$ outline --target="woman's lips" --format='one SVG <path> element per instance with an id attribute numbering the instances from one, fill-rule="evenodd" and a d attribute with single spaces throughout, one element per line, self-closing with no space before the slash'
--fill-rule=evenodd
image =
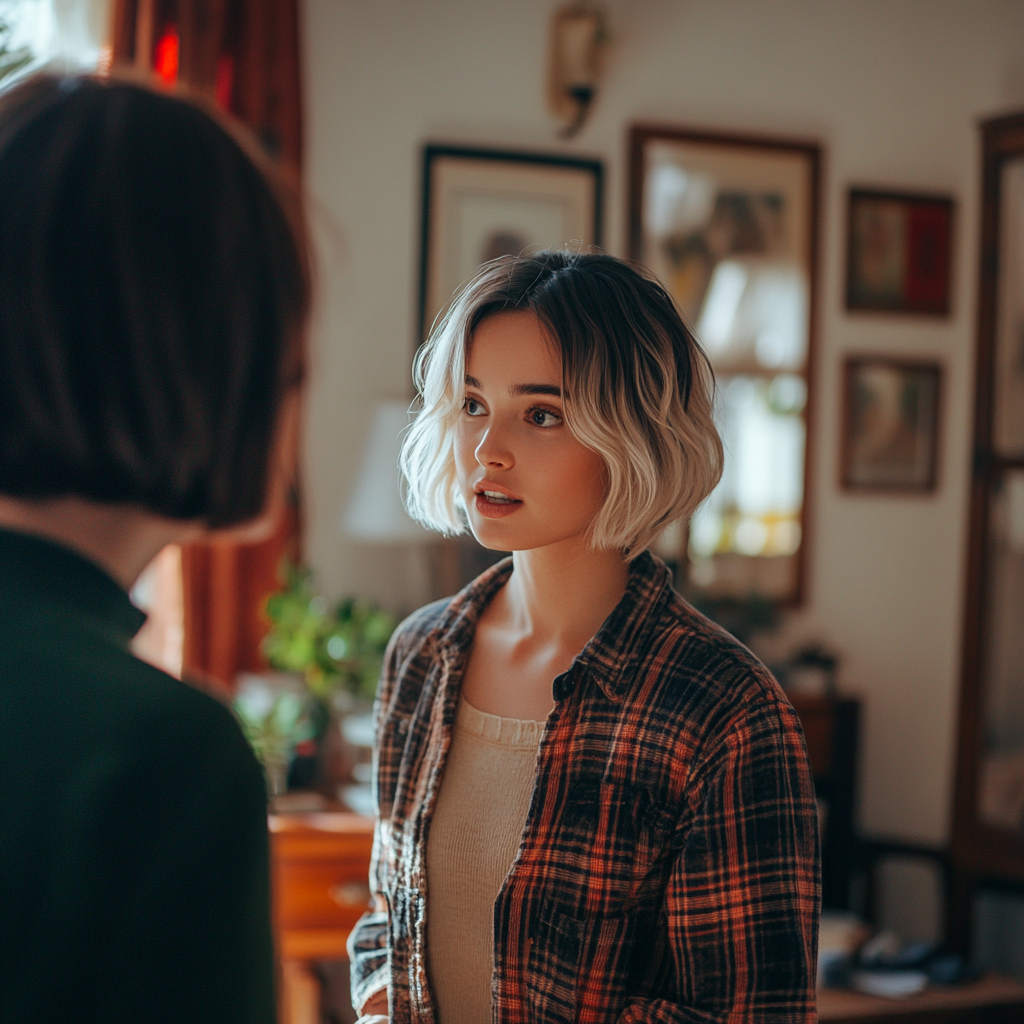
<path id="1" fill-rule="evenodd" d="M 477 511 L 482 515 L 488 518 L 502 518 L 512 514 L 522 506 L 523 501 L 493 492 L 490 495 L 478 492 L 475 501 Z"/>

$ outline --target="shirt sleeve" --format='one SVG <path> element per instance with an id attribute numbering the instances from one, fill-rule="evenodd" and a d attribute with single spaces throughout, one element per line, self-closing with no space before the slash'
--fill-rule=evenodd
<path id="1" fill-rule="evenodd" d="M 350 964 L 351 1005 L 359 1011 L 373 994 L 390 986 L 390 969 L 387 955 L 389 910 L 386 892 L 386 871 L 391 822 L 382 815 L 381 805 L 388 800 L 381 783 L 382 771 L 392 776 L 396 769 L 389 756 L 391 744 L 383 743 L 384 731 L 391 727 L 389 709 L 397 679 L 400 645 L 404 624 L 394 632 L 384 657 L 381 676 L 375 703 L 376 737 L 373 753 L 372 785 L 376 814 L 369 879 L 371 909 L 358 920 L 349 936 L 347 947 Z"/>
<path id="2" fill-rule="evenodd" d="M 816 1020 L 815 985 L 820 886 L 816 800 L 799 721 L 789 705 L 771 702 L 749 709 L 699 770 L 695 786 L 695 813 L 672 863 L 663 910 L 662 924 L 673 981 L 666 987 L 679 994 L 677 1000 L 630 998 L 619 1018 L 620 1024 L 647 1022 L 811 1022 Z"/>
<path id="3" fill-rule="evenodd" d="M 347 947 L 350 963 L 352 1006 L 359 1011 L 373 994 L 388 987 L 390 983 L 390 972 L 387 955 L 388 911 L 384 890 L 381 866 L 385 856 L 381 822 L 378 814 L 374 835 L 372 859 L 369 879 L 370 885 L 372 909 L 362 916 L 349 936 Z"/>

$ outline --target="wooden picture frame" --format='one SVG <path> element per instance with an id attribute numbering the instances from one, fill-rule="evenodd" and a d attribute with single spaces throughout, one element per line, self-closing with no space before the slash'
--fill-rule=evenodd
<path id="1" fill-rule="evenodd" d="M 951 253 L 954 204 L 952 197 L 853 187 L 849 190 L 847 217 L 846 309 L 852 311 L 948 316 L 950 310 Z"/>
<path id="2" fill-rule="evenodd" d="M 754 594 L 781 606 L 796 606 L 803 600 L 810 529 L 810 449 L 818 294 L 817 279 L 821 150 L 815 142 L 720 133 L 655 125 L 635 125 L 630 133 L 629 255 L 646 265 L 665 286 L 710 358 L 718 383 L 727 465 L 723 481 L 678 537 L 664 536 L 658 552 L 679 565 L 679 584 L 693 596 L 742 601 Z M 737 467 L 765 461 L 745 449 L 767 435 L 753 422 L 760 416 L 774 436 L 764 449 L 777 464 L 762 477 L 787 484 L 749 504 L 742 495 L 753 492 Z M 732 400 L 745 390 L 753 395 L 741 411 Z"/>
<path id="3" fill-rule="evenodd" d="M 857 355 L 845 359 L 843 378 L 843 421 L 841 451 L 841 486 L 848 491 L 897 492 L 927 493 L 936 490 L 937 477 L 942 369 L 938 361 L 898 358 L 874 355 Z"/>
<path id="4" fill-rule="evenodd" d="M 602 238 L 603 164 L 596 160 L 540 153 L 429 144 L 423 150 L 423 167 L 419 323 L 417 343 L 424 341 L 438 316 L 446 309 L 454 293 L 488 260 L 532 248 L 600 246 Z"/>

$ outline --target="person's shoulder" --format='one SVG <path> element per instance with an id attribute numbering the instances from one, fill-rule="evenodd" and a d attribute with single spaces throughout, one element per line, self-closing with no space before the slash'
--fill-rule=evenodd
<path id="1" fill-rule="evenodd" d="M 212 772 L 250 776 L 258 772 L 258 763 L 228 702 L 228 696 L 202 680 L 179 679 L 127 652 L 118 651 L 111 658 L 111 674 L 101 682 L 94 677 L 90 682 L 94 692 L 101 692 L 108 715 L 119 718 L 117 733 L 124 744 L 141 743 L 147 760 L 169 759 L 175 763 L 186 750 L 190 760 L 206 765 Z"/>
<path id="2" fill-rule="evenodd" d="M 399 656 L 407 656 L 421 650 L 442 624 L 446 618 L 454 597 L 446 597 L 427 604 L 408 615 L 396 628 L 389 643 L 389 649 Z"/>
<path id="3" fill-rule="evenodd" d="M 770 670 L 743 644 L 672 591 L 652 625 L 640 674 L 648 684 L 642 689 L 670 718 L 689 730 L 704 733 L 706 739 L 726 733 L 741 720 L 755 714 L 783 712 L 789 708 L 789 702 Z"/>
<path id="4" fill-rule="evenodd" d="M 0 734 L 3 738 L 3 758 L 13 762 L 33 758 L 54 797 L 73 788 L 81 804 L 133 791 L 142 779 L 150 788 L 150 798 L 182 806 L 199 795 L 217 790 L 255 807 L 265 791 L 261 769 L 230 708 L 223 701 L 140 660 L 114 640 L 94 631 L 80 630 L 50 651 L 36 642 L 0 657 Z M 49 624 L 56 629 L 62 624 L 51 619 Z"/>
<path id="5" fill-rule="evenodd" d="M 451 605 L 455 598 L 449 597 L 432 602 L 407 616 L 396 628 L 390 639 L 385 653 L 381 685 L 378 691 L 378 700 L 393 711 L 396 706 L 414 705 L 428 674 L 435 655 L 434 641 L 446 618 Z"/>

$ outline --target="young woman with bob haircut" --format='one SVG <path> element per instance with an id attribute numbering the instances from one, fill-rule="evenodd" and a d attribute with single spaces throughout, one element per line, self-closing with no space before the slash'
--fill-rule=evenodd
<path id="1" fill-rule="evenodd" d="M 637 268 L 603 254 L 551 251 L 493 261 L 461 293 L 418 356 L 415 377 L 422 401 L 401 453 L 411 513 L 446 535 L 470 529 L 484 547 L 513 552 L 454 597 L 422 608 L 399 627 L 389 646 L 378 698 L 375 780 L 378 817 L 370 881 L 376 903 L 350 937 L 354 1003 L 365 1015 L 389 1015 L 391 1021 L 473 1022 L 814 1021 L 819 878 L 816 803 L 798 719 L 772 676 L 746 649 L 674 593 L 667 568 L 646 550 L 661 528 L 692 513 L 721 475 L 722 447 L 712 419 L 713 381 L 708 362 L 663 289 Z"/>
<path id="2" fill-rule="evenodd" d="M 66 1021 L 265 1024 L 275 1021 L 265 788 L 262 773 L 227 707 L 130 655 L 129 642 L 145 618 L 130 602 L 127 590 L 164 545 L 221 535 L 256 536 L 273 522 L 287 479 L 309 297 L 306 244 L 294 204 L 251 145 L 212 113 L 180 98 L 114 80 L 41 75 L 0 96 L 0 779 L 0 1017 L 8 1024 Z"/>

